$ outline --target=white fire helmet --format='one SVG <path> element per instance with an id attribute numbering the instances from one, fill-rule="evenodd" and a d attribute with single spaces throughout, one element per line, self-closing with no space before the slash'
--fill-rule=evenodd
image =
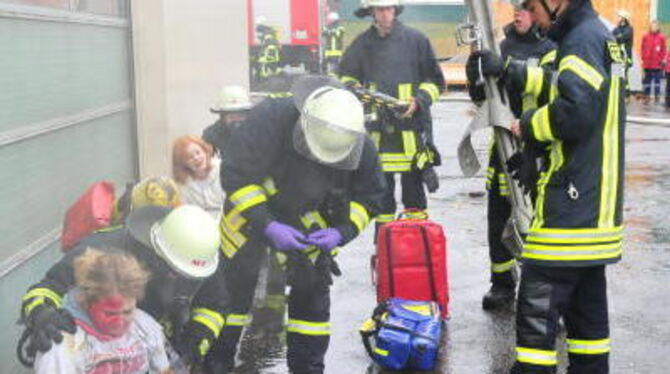
<path id="1" fill-rule="evenodd" d="M 300 111 L 300 119 L 294 130 L 294 146 L 299 153 L 322 164 L 339 169 L 352 170 L 357 168 L 361 157 L 365 140 L 364 113 L 362 104 L 351 92 L 338 86 L 336 81 L 332 84 L 323 78 L 312 78 L 308 77 L 297 81 L 292 89 L 297 106 Z"/>
<path id="2" fill-rule="evenodd" d="M 173 209 L 161 219 L 155 220 L 137 219 L 131 214 L 128 224 L 132 234 L 145 244 L 149 244 L 164 261 L 177 273 L 188 278 L 205 278 L 213 274 L 217 269 L 219 258 L 220 235 L 216 221 L 206 212 L 202 208 L 192 205 L 182 205 Z M 150 243 L 145 243 L 147 238 Z"/>
<path id="3" fill-rule="evenodd" d="M 246 88 L 238 85 L 229 85 L 222 88 L 219 94 L 218 101 L 212 109 L 215 112 L 222 112 L 241 111 L 250 109 L 252 105 L 249 94 Z"/>

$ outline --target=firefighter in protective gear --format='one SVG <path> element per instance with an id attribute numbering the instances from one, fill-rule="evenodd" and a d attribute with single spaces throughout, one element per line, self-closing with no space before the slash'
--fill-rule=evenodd
<path id="1" fill-rule="evenodd" d="M 501 240 L 504 228 L 511 215 L 511 206 L 508 199 L 509 193 L 505 172 L 495 149 L 495 142 L 492 143 L 490 153 L 486 184 L 488 192 L 488 211 L 487 215 L 491 289 L 483 296 L 482 307 L 487 310 L 507 305 L 514 301 L 516 260 Z M 505 27 L 505 37 L 500 46 L 502 57 L 501 61 L 492 64 L 502 66 L 506 60 L 533 66 L 549 67 L 554 62 L 556 52 L 554 43 L 546 38 L 540 38 L 528 12 L 518 5 L 514 14 L 514 22 Z M 492 58 L 483 58 L 481 53 L 473 52 L 466 65 L 469 84 L 469 92 L 472 100 L 478 103 L 485 99 L 484 86 L 478 83 L 478 79 L 484 73 L 479 71 L 480 65 L 483 70 L 496 70 L 490 66 Z M 511 109 L 517 119 L 524 111 L 537 107 L 539 98 L 531 95 L 524 95 L 523 89 L 510 83 L 505 85 Z M 534 187 L 535 179 L 528 183 Z M 504 82 L 506 77 L 501 77 Z"/>
<path id="2" fill-rule="evenodd" d="M 149 206 L 133 210 L 129 215 L 124 226 L 93 234 L 83 239 L 57 263 L 51 267 L 43 279 L 31 287 L 23 297 L 21 315 L 31 333 L 28 351 L 48 351 L 53 341 L 62 342 L 62 330 L 73 334 L 72 318 L 61 308 L 64 294 L 74 286 L 73 261 L 89 247 L 99 248 L 104 251 L 120 247 L 135 256 L 153 275 L 146 288 L 146 296 L 138 306 L 150 314 L 164 326 L 166 335 L 180 352 L 183 359 L 190 364 L 202 358 L 206 352 L 199 351 L 212 343 L 218 335 L 223 325 L 223 318 L 219 311 L 226 300 L 201 296 L 200 288 L 204 281 L 215 273 L 219 263 L 219 235 L 217 225 L 208 213 L 196 206 L 184 205 L 173 209 L 163 207 Z M 195 326 L 189 332 L 183 327 L 190 315 L 202 322 L 200 326 Z"/>
<path id="3" fill-rule="evenodd" d="M 344 27 L 340 22 L 340 18 L 338 13 L 333 12 L 329 13 L 327 18 L 328 24 L 324 29 L 323 34 L 325 46 L 324 49 L 324 59 L 327 75 L 336 75 L 340 59 L 342 56 L 343 51 Z"/>
<path id="4" fill-rule="evenodd" d="M 407 108 L 401 116 L 389 115 L 390 111 L 372 107 L 374 120 L 367 122 L 368 131 L 379 151 L 382 168 L 385 173 L 388 188 L 381 213 L 376 218 L 377 225 L 392 221 L 395 217 L 396 203 L 394 195 L 395 185 L 395 174 L 401 173 L 402 199 L 405 210 L 411 210 L 412 219 L 425 217 L 427 204 L 423 183 L 424 170 L 430 170 L 431 164 L 421 170 L 416 165 L 417 155 L 436 148 L 432 145 L 432 122 L 430 106 L 437 101 L 444 86 L 444 80 L 428 39 L 418 31 L 406 26 L 396 19 L 402 8 L 397 0 L 369 0 L 355 13 L 359 16 L 371 15 L 374 19 L 373 25 L 355 39 L 345 52 L 340 64 L 340 79 L 347 85 L 360 85 L 395 97 L 408 103 Z"/>
<path id="5" fill-rule="evenodd" d="M 223 160 L 222 184 L 227 195 L 220 227 L 225 281 L 231 300 L 226 312 L 226 327 L 207 359 L 210 372 L 220 373 L 233 369 L 237 344 L 244 326 L 249 323 L 249 313 L 261 261 L 267 247 L 284 259 L 287 267 L 287 282 L 291 288 L 288 299 L 287 354 L 289 368 L 292 373 L 324 373 L 324 357 L 329 343 L 330 327 L 329 319 L 331 274 L 339 271 L 333 259 L 337 248 L 345 245 L 359 234 L 378 211 L 385 187 L 375 147 L 365 134 L 362 104 L 336 80 L 309 76 L 298 79 L 292 87 L 293 97 L 266 99 L 251 110 L 247 122 L 236 133 L 229 152 Z"/>
<path id="6" fill-rule="evenodd" d="M 248 112 L 253 105 L 247 89 L 241 86 L 233 85 L 222 87 L 219 95 L 218 100 L 214 107 L 210 109 L 211 112 L 219 115 L 218 120 L 203 131 L 202 138 L 214 147 L 217 153 L 222 157 L 222 151 L 226 149 L 226 144 L 232 136 L 232 132 L 242 124 L 246 119 Z"/>
<path id="7" fill-rule="evenodd" d="M 554 70 L 549 73 L 538 67 L 524 66 L 515 77 L 522 82 L 526 92 L 548 97 L 548 104 L 524 112 L 519 121 L 512 124 L 511 131 L 526 142 L 547 147 L 547 164 L 538 181 L 535 214 L 521 256 L 523 262 L 517 307 L 517 357 L 512 373 L 555 373 L 557 362 L 556 339 L 559 317 L 563 319 L 567 331 L 568 371 L 576 373 L 607 373 L 610 348 L 605 266 L 619 261 L 622 255 L 625 105 L 625 58 L 615 39 L 600 20 L 590 0 L 527 0 L 524 4 L 536 22 L 558 46 Z"/>
<path id="8" fill-rule="evenodd" d="M 260 45 L 260 50 L 257 59 L 257 76 L 259 80 L 263 81 L 280 73 L 281 46 L 278 39 L 277 30 L 270 26 L 265 24 L 265 20 L 264 17 L 258 17 L 256 29 L 257 35 Z"/>
<path id="9" fill-rule="evenodd" d="M 628 81 L 628 70 L 632 67 L 634 62 L 633 57 L 634 30 L 631 24 L 631 15 L 629 11 L 621 9 L 617 11 L 617 16 L 620 18 L 617 26 L 613 31 L 613 35 L 619 44 L 621 49 L 625 51 L 626 65 L 626 78 Z M 629 85 L 626 88 L 626 95 L 629 96 Z"/>

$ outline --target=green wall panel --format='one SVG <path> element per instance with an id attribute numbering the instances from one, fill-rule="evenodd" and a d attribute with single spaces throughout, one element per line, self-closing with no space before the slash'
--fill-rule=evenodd
<path id="1" fill-rule="evenodd" d="M 122 186 L 125 181 L 133 179 L 135 172 L 134 130 L 130 112 L 126 111 L 105 117 L 16 143 L 0 148 L 0 231 L 3 235 L 3 244 L 0 248 L 0 261 L 4 260 L 18 250 L 28 245 L 60 224 L 66 209 L 92 182 L 104 179 L 113 181 Z"/>
<path id="2" fill-rule="evenodd" d="M 0 18 L 0 72 L 0 132 L 29 124 L 76 113 L 84 110 L 129 99 L 131 90 L 129 80 L 128 29 L 79 24 Z"/>
<path id="3" fill-rule="evenodd" d="M 658 19 L 662 22 L 670 22 L 670 0 L 658 0 Z"/>

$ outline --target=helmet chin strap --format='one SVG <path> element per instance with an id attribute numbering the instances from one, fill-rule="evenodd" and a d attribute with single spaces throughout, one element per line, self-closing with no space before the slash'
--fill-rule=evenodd
<path id="1" fill-rule="evenodd" d="M 547 13 L 550 17 L 552 24 L 556 22 L 558 18 L 558 12 L 561 7 L 562 3 L 553 10 L 550 9 L 546 1 L 547 0 L 540 0 L 540 2 Z"/>

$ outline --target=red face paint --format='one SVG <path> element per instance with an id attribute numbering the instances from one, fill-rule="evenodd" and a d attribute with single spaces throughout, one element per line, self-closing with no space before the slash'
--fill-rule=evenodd
<path id="1" fill-rule="evenodd" d="M 132 313 L 134 309 L 134 303 L 132 299 L 125 298 L 119 294 L 115 294 L 101 299 L 89 305 L 87 312 L 97 330 L 105 334 L 115 337 L 122 336 L 129 328 L 132 317 Z"/>

